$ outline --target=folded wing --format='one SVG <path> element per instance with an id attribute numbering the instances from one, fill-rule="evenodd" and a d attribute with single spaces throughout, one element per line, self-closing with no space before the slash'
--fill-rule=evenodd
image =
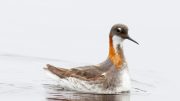
<path id="1" fill-rule="evenodd" d="M 46 69 L 50 71 L 52 73 L 56 75 L 61 78 L 73 77 L 79 79 L 83 80 L 90 81 L 102 80 L 104 77 L 102 74 L 104 73 L 96 66 L 91 65 L 93 66 L 86 66 L 78 67 L 70 69 L 67 69 L 53 66 L 49 64 L 47 64 L 47 68 Z"/>

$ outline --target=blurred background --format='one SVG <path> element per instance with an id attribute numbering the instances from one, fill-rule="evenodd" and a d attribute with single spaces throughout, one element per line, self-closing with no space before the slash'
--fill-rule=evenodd
<path id="1" fill-rule="evenodd" d="M 159 82 L 158 77 L 163 80 L 160 85 L 164 89 L 160 89 L 168 94 L 167 89 L 170 92 L 178 91 L 180 82 L 178 78 L 180 75 L 179 71 L 180 63 L 179 65 L 180 57 L 180 45 L 179 47 L 180 39 L 180 19 L 179 6 L 180 2 L 177 0 L 108 0 L 91 0 L 87 1 L 83 0 L 0 0 L 0 56 L 25 56 L 43 58 L 58 60 L 64 60 L 78 63 L 93 64 L 99 63 L 107 58 L 108 52 L 108 35 L 113 24 L 120 23 L 126 24 L 129 28 L 129 35 L 141 44 L 137 45 L 127 40 L 124 43 L 125 55 L 129 65 L 130 70 L 136 69 L 141 70 L 150 71 L 150 78 L 157 79 L 155 81 Z M 141 72 L 143 76 L 146 73 Z M 136 75 L 136 73 L 132 73 L 132 75 Z M 0 68 L 5 68 L 1 66 Z"/>
<path id="2" fill-rule="evenodd" d="M 100 0 L 96 1 L 72 0 L 68 0 L 64 1 L 60 0 L 30 0 L 8 0 L 4 1 L 0 1 L 0 39 L 1 53 L 16 54 L 41 57 L 45 57 L 57 59 L 61 59 L 80 62 L 95 63 L 107 58 L 108 48 L 108 34 L 113 24 L 122 23 L 129 26 L 129 34 L 141 44 L 138 46 L 128 41 L 124 42 L 125 53 L 130 65 L 141 67 L 147 66 L 155 69 L 158 67 L 164 68 L 164 66 L 171 68 L 178 67 L 179 55 L 180 47 L 178 46 L 179 40 L 180 16 L 179 11 L 179 0 L 148 0 L 150 1 L 138 0 L 133 1 L 125 0 Z"/>

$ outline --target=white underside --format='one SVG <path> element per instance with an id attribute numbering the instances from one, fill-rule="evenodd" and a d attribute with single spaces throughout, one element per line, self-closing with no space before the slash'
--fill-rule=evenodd
<path id="1" fill-rule="evenodd" d="M 73 90 L 81 92 L 91 93 L 108 94 L 115 94 L 120 93 L 126 91 L 130 91 L 131 87 L 130 82 L 130 78 L 128 72 L 128 70 L 124 69 L 119 75 L 121 80 L 121 84 L 120 82 L 117 88 L 116 86 L 116 88 L 112 90 L 113 89 L 103 89 L 103 88 L 102 84 L 92 84 L 86 81 L 81 80 L 71 77 L 66 78 L 64 79 L 65 78 L 62 79 L 57 76 L 53 74 L 49 71 L 47 69 L 47 74 L 52 78 L 57 81 L 58 85 L 63 88 L 69 90 Z"/>

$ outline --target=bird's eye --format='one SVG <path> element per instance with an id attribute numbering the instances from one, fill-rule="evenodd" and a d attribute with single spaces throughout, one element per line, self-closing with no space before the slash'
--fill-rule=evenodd
<path id="1" fill-rule="evenodd" d="M 122 29 L 121 28 L 117 28 L 117 32 L 121 32 Z"/>

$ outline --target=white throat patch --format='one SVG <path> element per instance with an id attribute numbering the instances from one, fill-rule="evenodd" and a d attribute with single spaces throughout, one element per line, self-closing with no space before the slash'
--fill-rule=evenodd
<path id="1" fill-rule="evenodd" d="M 113 46 L 116 52 L 117 52 L 117 48 L 119 45 L 122 49 L 123 45 L 122 46 L 123 42 L 122 44 L 123 40 L 120 36 L 114 35 L 112 38 L 113 42 Z"/>

